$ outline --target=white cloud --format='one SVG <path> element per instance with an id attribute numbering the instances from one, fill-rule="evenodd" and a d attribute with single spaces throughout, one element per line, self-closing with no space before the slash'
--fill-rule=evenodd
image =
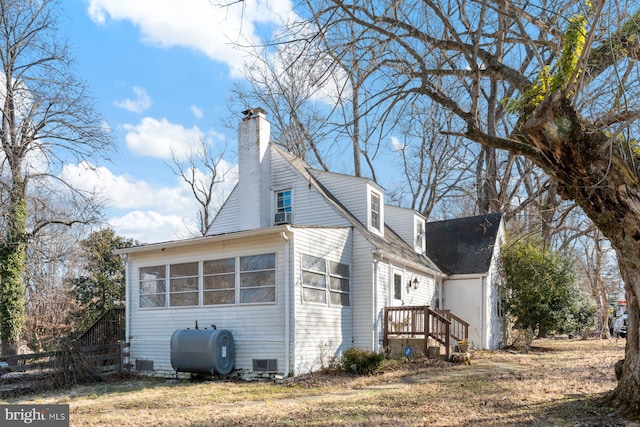
<path id="1" fill-rule="evenodd" d="M 166 215 L 153 210 L 145 211 L 136 210 L 119 217 L 110 218 L 109 223 L 118 235 L 134 239 L 142 243 L 153 243 L 174 240 L 194 235 L 197 230 L 193 224 L 186 223 L 183 217 L 176 215 Z"/>
<path id="2" fill-rule="evenodd" d="M 114 106 L 136 113 L 141 113 L 146 110 L 150 108 L 152 103 L 151 98 L 143 87 L 136 86 L 132 88 L 135 95 L 135 99 L 127 99 L 120 101 L 114 101 Z"/>
<path id="3" fill-rule="evenodd" d="M 181 46 L 201 52 L 213 60 L 227 64 L 233 76 L 240 77 L 244 57 L 239 52 L 237 43 L 245 45 L 256 45 L 260 40 L 256 24 L 271 26 L 278 29 L 285 20 L 295 19 L 290 0 L 247 0 L 240 2 L 233 2 L 227 7 L 221 7 L 208 0 L 195 0 L 179 2 L 172 0 L 90 0 L 87 12 L 95 23 L 106 24 L 109 19 L 118 20 L 127 20 L 140 29 L 142 40 L 151 45 L 163 47 Z"/>
<path id="4" fill-rule="evenodd" d="M 201 109 L 194 105 L 192 105 L 190 109 L 191 109 L 191 111 L 196 118 L 202 118 L 203 116 L 203 112 Z"/>
<path id="5" fill-rule="evenodd" d="M 392 150 L 397 152 L 405 150 L 406 146 L 406 144 L 400 142 L 400 141 L 397 137 L 393 136 L 390 137 L 391 146 Z"/>
<path id="6" fill-rule="evenodd" d="M 115 175 L 106 167 L 92 165 L 86 162 L 75 165 L 69 164 L 65 165 L 60 177 L 76 188 L 89 191 L 98 191 L 108 204 L 108 208 L 116 215 L 109 221 L 119 235 L 147 243 L 178 239 L 192 236 L 197 233 L 196 216 L 198 206 L 187 183 L 176 176 L 172 185 L 155 186 L 127 175 Z M 236 184 L 237 166 L 221 161 L 218 167 L 218 176 L 225 176 L 226 180 L 217 187 L 214 203 L 217 210 Z M 200 178 L 204 176 L 198 171 L 196 175 Z M 167 174 L 171 173 L 167 167 Z"/>
<path id="7" fill-rule="evenodd" d="M 127 133 L 125 138 L 128 148 L 135 153 L 141 155 L 164 159 L 171 159 L 173 151 L 177 158 L 184 158 L 190 151 L 191 147 L 204 137 L 204 134 L 196 125 L 189 130 L 181 125 L 172 123 L 164 118 L 159 120 L 149 117 L 144 117 L 138 125 L 125 124 L 124 127 Z"/>

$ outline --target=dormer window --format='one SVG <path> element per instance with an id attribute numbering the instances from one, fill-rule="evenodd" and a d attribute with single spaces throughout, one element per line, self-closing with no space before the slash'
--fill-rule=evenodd
<path id="1" fill-rule="evenodd" d="M 371 192 L 370 197 L 371 195 L 370 202 L 370 213 L 371 227 L 378 231 L 382 230 L 381 229 L 381 208 L 380 197 L 377 193 Z"/>
<path id="2" fill-rule="evenodd" d="M 415 223 L 415 231 L 416 235 L 415 240 L 415 250 L 420 253 L 423 253 L 425 250 L 425 236 L 424 221 L 420 218 L 416 218 Z"/>
<path id="3" fill-rule="evenodd" d="M 285 190 L 276 192 L 276 207 L 274 219 L 274 223 L 275 225 L 291 223 L 292 207 L 292 192 L 289 188 L 289 190 Z"/>

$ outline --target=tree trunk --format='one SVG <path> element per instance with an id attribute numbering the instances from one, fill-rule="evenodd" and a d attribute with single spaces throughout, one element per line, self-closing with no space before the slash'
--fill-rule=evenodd
<path id="1" fill-rule="evenodd" d="M 627 298 L 627 309 L 628 313 L 625 357 L 622 366 L 622 374 L 618 380 L 618 384 L 613 397 L 613 404 L 620 409 L 623 414 L 637 416 L 640 412 L 640 338 L 638 330 L 640 325 L 638 296 L 640 288 L 640 251 L 636 240 L 634 254 L 624 254 L 618 249 L 619 265 L 624 282 Z"/>
<path id="2" fill-rule="evenodd" d="M 616 251 L 621 274 L 625 284 L 628 315 L 627 342 L 622 372 L 612 400 L 623 414 L 640 414 L 640 310 L 638 298 L 640 294 L 640 179 L 637 171 L 631 168 L 623 153 L 628 142 L 615 140 L 610 142 L 610 136 L 602 132 L 592 131 L 576 113 L 567 99 L 562 97 L 549 97 L 538 109 L 536 116 L 522 123 L 517 132 L 526 136 L 525 142 L 535 147 L 540 153 L 536 162 L 559 182 L 558 193 L 564 197 L 573 199 L 608 239 Z"/>
<path id="3" fill-rule="evenodd" d="M 24 276 L 26 268 L 26 224 L 27 206 L 23 182 L 15 182 L 14 178 L 14 187 L 11 195 L 6 238 L 4 245 L 0 250 L 0 323 L 2 327 L 0 331 L 0 339 L 2 343 L 2 355 L 17 355 L 21 330 L 24 323 L 24 301 L 25 297 Z"/>

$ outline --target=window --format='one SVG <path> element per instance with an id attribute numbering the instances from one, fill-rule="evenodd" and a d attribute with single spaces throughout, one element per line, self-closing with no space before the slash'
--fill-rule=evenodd
<path id="1" fill-rule="evenodd" d="M 139 308 L 161 307 L 165 307 L 166 303 L 166 267 L 163 265 L 157 266 L 143 267 L 139 269 L 139 291 L 140 297 L 139 304 Z"/>
<path id="2" fill-rule="evenodd" d="M 169 307 L 231 305 L 253 303 L 276 303 L 276 253 L 258 255 L 181 263 L 158 266 L 139 268 L 139 284 L 140 308 L 167 307 L 167 294 Z"/>
<path id="3" fill-rule="evenodd" d="M 420 219 L 416 219 L 416 250 L 423 251 L 425 246 L 424 245 L 425 241 L 423 240 L 425 239 L 424 224 L 422 220 Z"/>
<path id="4" fill-rule="evenodd" d="M 199 262 L 190 262 L 188 263 L 174 264 L 170 265 L 170 278 L 169 285 L 170 295 L 169 306 L 190 306 L 199 305 L 199 288 L 198 283 L 199 277 L 198 266 Z"/>
<path id="5" fill-rule="evenodd" d="M 330 261 L 329 264 L 330 268 L 329 272 L 330 278 L 330 299 L 331 305 L 350 306 L 350 301 L 349 295 L 350 289 L 350 281 L 349 266 L 345 264 Z"/>
<path id="6" fill-rule="evenodd" d="M 343 306 L 350 306 L 350 280 L 349 265 L 325 260 L 324 259 L 302 254 L 301 256 L 303 300 L 306 302 L 325 303 L 329 300 L 330 305 Z"/>
<path id="7" fill-rule="evenodd" d="M 276 192 L 276 213 L 290 213 L 292 210 L 292 197 L 291 199 L 292 194 L 291 190 L 287 190 L 283 191 Z"/>
<path id="8" fill-rule="evenodd" d="M 203 305 L 235 304 L 235 282 L 236 262 L 235 258 L 227 258 L 227 259 L 203 261 Z"/>
<path id="9" fill-rule="evenodd" d="M 371 226 L 375 229 L 379 231 L 380 229 L 380 196 L 377 194 L 372 192 L 371 195 L 370 208 L 371 222 Z"/>
<path id="10" fill-rule="evenodd" d="M 394 274 L 394 299 L 397 300 L 401 300 L 402 298 L 402 275 L 400 274 Z"/>
<path id="11" fill-rule="evenodd" d="M 302 274 L 303 296 L 304 301 L 308 302 L 327 303 L 326 288 L 326 268 L 324 259 L 318 258 L 303 254 L 301 255 L 302 269 Z"/>
<path id="12" fill-rule="evenodd" d="M 240 257 L 240 303 L 256 303 L 275 302 L 275 280 L 276 276 L 275 263 L 275 254 L 260 255 Z"/>

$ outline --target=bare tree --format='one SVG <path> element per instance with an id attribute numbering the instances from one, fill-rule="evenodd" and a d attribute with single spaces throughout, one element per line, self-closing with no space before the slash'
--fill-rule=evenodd
<path id="1" fill-rule="evenodd" d="M 507 150 L 526 157 L 548 174 L 556 184 L 558 195 L 575 201 L 615 248 L 627 295 L 629 318 L 628 341 L 614 400 L 622 411 L 634 413 L 640 404 L 640 174 L 636 140 L 640 115 L 640 68 L 636 65 L 640 55 L 640 14 L 636 4 L 596 2 L 585 4 L 576 1 L 521 3 L 461 0 L 432 2 L 396 1 L 382 4 L 374 1 L 308 0 L 307 4 L 319 33 L 341 32 L 344 25 L 353 25 L 385 47 L 384 54 L 371 60 L 383 62 L 379 70 L 386 79 L 387 90 L 379 92 L 389 103 L 409 102 L 416 97 L 425 97 L 457 115 L 457 122 L 446 130 L 447 134 L 463 136 L 488 147 Z M 492 102 L 499 102 L 503 110 L 492 108 Z"/>
<path id="2" fill-rule="evenodd" d="M 353 41 L 340 51 L 331 49 L 335 44 L 321 36 L 310 39 L 300 38 L 296 42 L 275 40 L 268 46 L 255 48 L 253 61 L 245 70 L 248 84 L 235 86 L 232 104 L 242 102 L 244 108 L 259 104 L 275 116 L 271 121 L 276 142 L 294 154 L 324 170 L 348 169 L 356 176 L 368 176 L 377 181 L 374 161 L 379 152 L 381 144 L 398 115 L 387 113 L 380 105 L 368 103 L 371 98 L 368 78 L 378 67 L 365 59 L 378 55 L 376 41 L 363 39 L 361 35 L 348 28 L 336 37 Z M 240 111 L 235 105 L 231 111 Z M 351 158 L 350 164 L 344 160 Z"/>
<path id="3" fill-rule="evenodd" d="M 95 195 L 79 191 L 60 179 L 61 166 L 64 162 L 94 159 L 105 154 L 112 142 L 102 120 L 93 108 L 92 101 L 85 84 L 77 79 L 73 72 L 71 56 L 65 43 L 58 35 L 56 24 L 56 14 L 61 4 L 54 0 L 8 0 L 2 2 L 0 13 L 0 60 L 2 64 L 0 99 L 2 118 L 0 141 L 2 148 L 1 192 L 5 202 L 2 211 L 3 238 L 0 244 L 0 315 L 2 348 L 3 354 L 15 353 L 24 321 L 24 281 L 27 245 L 31 239 L 51 225 L 70 225 L 96 220 L 98 211 L 94 208 Z M 72 199 L 71 203 L 56 206 L 71 206 L 75 204 L 75 208 L 61 211 L 49 208 L 48 200 L 62 198 L 63 194 Z M 30 198 L 30 189 L 38 192 L 38 198 Z"/>
<path id="4" fill-rule="evenodd" d="M 615 293 L 619 280 L 619 275 L 612 267 L 615 261 L 615 255 L 599 230 L 595 229 L 592 232 L 577 241 L 576 248 L 578 255 L 578 264 L 583 277 L 595 301 L 599 316 L 598 321 L 602 338 L 610 338 L 609 325 L 609 297 Z"/>
<path id="5" fill-rule="evenodd" d="M 80 250 L 80 240 L 67 226 L 54 226 L 48 228 L 36 237 L 30 240 L 27 253 L 27 267 L 25 276 L 26 296 L 25 301 L 26 311 L 25 315 L 24 338 L 30 350 L 35 352 L 53 350 L 60 338 L 67 336 L 74 330 L 75 325 L 70 315 L 78 309 L 79 305 L 74 298 L 69 283 L 72 276 L 81 267 Z"/>
<path id="6" fill-rule="evenodd" d="M 421 212 L 425 217 L 429 218 L 438 205 L 440 208 L 438 214 L 443 215 L 444 208 L 441 206 L 445 201 L 466 196 L 466 187 L 472 187 L 473 173 L 471 166 L 475 156 L 468 143 L 461 138 L 441 134 L 440 130 L 443 123 L 451 117 L 447 112 L 427 106 L 423 107 L 418 101 L 412 107 L 411 112 L 398 120 L 395 151 L 401 157 L 399 169 L 403 173 L 398 173 L 392 184 L 394 190 L 390 193 L 393 201 Z"/>
<path id="7" fill-rule="evenodd" d="M 213 154 L 206 139 L 201 137 L 197 146 L 193 148 L 184 159 L 172 152 L 172 172 L 182 178 L 184 182 L 188 184 L 199 207 L 197 217 L 199 233 L 204 236 L 207 232 L 215 216 L 216 210 L 222 203 L 227 195 L 219 191 L 219 185 L 227 179 L 228 171 L 220 167 L 224 154 L 224 150 L 217 154 Z"/>

